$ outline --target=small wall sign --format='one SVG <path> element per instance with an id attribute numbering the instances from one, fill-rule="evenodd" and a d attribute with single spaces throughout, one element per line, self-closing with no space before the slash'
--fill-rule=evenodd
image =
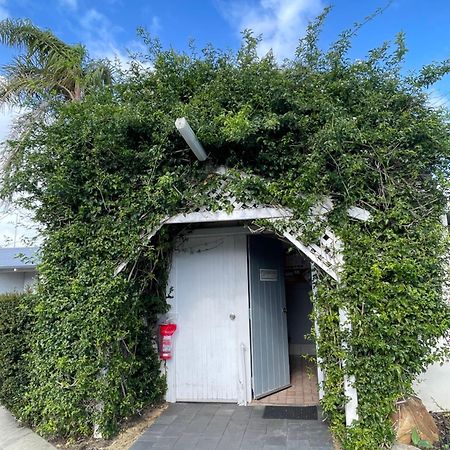
<path id="1" fill-rule="evenodd" d="M 274 282 L 278 281 L 278 270 L 274 269 L 260 269 L 260 281 L 265 281 Z"/>

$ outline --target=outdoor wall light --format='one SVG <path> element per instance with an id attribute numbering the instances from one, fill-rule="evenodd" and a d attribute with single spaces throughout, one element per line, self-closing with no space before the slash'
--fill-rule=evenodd
<path id="1" fill-rule="evenodd" d="M 202 161 L 206 160 L 207 156 L 206 152 L 193 131 L 186 119 L 187 118 L 181 117 L 183 118 L 177 118 L 175 122 L 175 126 L 190 148 L 198 159 L 198 160 Z"/>

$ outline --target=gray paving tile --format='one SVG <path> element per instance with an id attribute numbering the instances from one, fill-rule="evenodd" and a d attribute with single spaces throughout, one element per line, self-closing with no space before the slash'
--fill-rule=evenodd
<path id="1" fill-rule="evenodd" d="M 209 423 L 211 425 L 222 425 L 227 426 L 230 421 L 230 416 L 222 415 L 218 415 L 220 416 L 214 415 L 216 416 L 212 417 Z"/>
<path id="2" fill-rule="evenodd" d="M 327 440 L 318 441 L 310 440 L 310 445 L 311 449 L 317 450 L 321 450 L 331 448 L 333 448 L 333 443 L 331 439 L 329 441 Z"/>
<path id="3" fill-rule="evenodd" d="M 157 443 L 153 446 L 159 449 L 172 449 L 179 439 L 178 437 L 170 437 L 164 436 L 160 438 L 159 438 L 157 442 Z"/>
<path id="4" fill-rule="evenodd" d="M 188 425 L 192 420 L 192 418 L 184 416 L 175 416 L 175 418 L 170 425 L 171 426 L 179 426 Z"/>
<path id="5" fill-rule="evenodd" d="M 183 433 L 174 445 L 172 449 L 185 449 L 187 450 L 196 449 L 196 446 L 200 438 L 200 436 L 196 434 L 194 435 L 187 434 Z"/>
<path id="6" fill-rule="evenodd" d="M 264 445 L 282 446 L 286 447 L 287 443 L 287 437 L 285 436 L 274 436 L 267 435 L 264 439 Z"/>
<path id="7" fill-rule="evenodd" d="M 169 425 L 179 416 L 176 414 L 162 414 L 155 420 L 154 424 Z"/>
<path id="8" fill-rule="evenodd" d="M 287 444 L 287 449 L 292 450 L 311 450 L 310 443 L 308 440 L 302 439 L 288 439 Z M 334 447 L 329 447 L 331 448 L 327 450 L 330 450 Z"/>
<path id="9" fill-rule="evenodd" d="M 186 443 L 182 441 L 177 441 L 177 442 L 172 448 L 172 450 L 196 450 L 197 448 L 197 443 Z"/>
<path id="10" fill-rule="evenodd" d="M 255 420 L 251 419 L 248 423 L 246 429 L 246 430 L 251 431 L 257 431 L 264 434 L 267 432 L 267 427 L 266 423 L 262 420 Z"/>
<path id="11" fill-rule="evenodd" d="M 227 424 L 226 431 L 227 432 L 233 433 L 237 433 L 244 432 L 245 431 L 248 425 L 248 421 L 231 421 Z"/>
<path id="12" fill-rule="evenodd" d="M 265 431 L 257 430 L 255 430 L 249 429 L 248 426 L 244 433 L 243 438 L 245 440 L 257 440 L 261 439 L 266 435 Z"/>
<path id="13" fill-rule="evenodd" d="M 129 449 L 132 450 L 143 450 L 154 449 L 158 447 L 154 447 L 152 442 L 147 442 L 139 440 L 139 441 L 132 445 L 133 446 Z"/>
<path id="14" fill-rule="evenodd" d="M 184 432 L 187 433 L 194 434 L 192 433 L 199 434 L 200 434 L 204 432 L 208 426 L 211 419 L 210 417 L 203 417 L 199 416 L 201 417 L 196 417 L 185 427 Z"/>
<path id="15" fill-rule="evenodd" d="M 239 450 L 261 450 L 262 446 L 264 445 L 261 440 L 260 440 L 243 439 L 240 445 Z"/>
<path id="16" fill-rule="evenodd" d="M 222 438 L 216 448 L 218 450 L 239 450 L 241 445 L 241 441 L 239 440 L 234 441 Z"/>
<path id="17" fill-rule="evenodd" d="M 225 430 L 227 426 L 227 424 L 219 425 L 213 424 L 209 424 L 203 433 L 203 436 L 208 437 L 221 437 L 224 433 Z"/>
<path id="18" fill-rule="evenodd" d="M 178 437 L 183 433 L 184 433 L 189 423 L 181 423 L 177 424 L 172 424 L 167 427 L 164 433 L 165 436 L 174 437 Z"/>
<path id="19" fill-rule="evenodd" d="M 248 420 L 251 415 L 251 410 L 247 409 L 248 407 L 244 409 L 241 409 L 245 407 L 241 407 L 238 409 L 236 409 L 232 415 L 232 420 L 240 420 L 244 419 Z"/>
<path id="20" fill-rule="evenodd" d="M 168 425 L 154 423 L 149 429 L 148 428 L 144 434 L 145 435 L 163 435 L 166 430 L 168 427 Z"/>
<path id="21" fill-rule="evenodd" d="M 218 447 L 220 439 L 221 438 L 202 438 L 197 442 L 196 446 L 197 445 L 196 449 L 199 450 L 214 450 Z"/>
<path id="22" fill-rule="evenodd" d="M 168 407 L 163 413 L 165 415 L 178 414 L 183 411 L 185 410 L 187 405 L 183 403 L 170 403 Z"/>
<path id="23" fill-rule="evenodd" d="M 282 449 L 297 450 L 332 450 L 333 446 L 330 433 L 325 423 L 318 421 L 300 421 L 281 419 L 263 419 L 264 407 L 260 405 L 253 407 L 244 407 L 227 404 L 209 404 L 173 404 L 168 407 L 132 448 L 136 450 L 154 449 L 211 450 L 278 450 Z"/>
<path id="24" fill-rule="evenodd" d="M 198 412 L 197 414 L 200 415 L 206 415 L 210 416 L 215 414 L 220 408 L 220 405 L 216 404 L 205 404 Z"/>
<path id="25" fill-rule="evenodd" d="M 149 430 L 148 430 L 142 434 L 139 439 L 139 441 L 147 442 L 149 443 L 153 442 L 157 442 L 159 436 L 157 435 L 151 434 L 150 435 Z"/>
<path id="26" fill-rule="evenodd" d="M 239 406 L 233 405 L 223 405 L 216 411 L 215 416 L 231 416 L 235 412 L 238 407 Z"/>

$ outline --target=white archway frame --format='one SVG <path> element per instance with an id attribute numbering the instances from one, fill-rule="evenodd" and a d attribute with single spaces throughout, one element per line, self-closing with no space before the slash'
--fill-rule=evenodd
<path id="1" fill-rule="evenodd" d="M 180 213 L 161 221 L 158 227 L 152 230 L 146 237 L 150 240 L 164 225 L 175 224 L 187 224 L 240 221 L 250 221 L 261 219 L 273 221 L 274 225 L 281 220 L 290 220 L 292 213 L 287 209 L 275 207 L 254 207 L 248 208 L 234 201 L 234 209 L 230 212 L 222 210 L 215 211 L 203 210 L 187 213 Z M 314 244 L 304 245 L 292 231 L 282 231 L 283 237 L 309 258 L 313 265 L 319 267 L 339 284 L 340 278 L 340 271 L 343 265 L 342 249 L 343 245 L 339 238 L 334 235 L 330 230 L 326 230 L 320 241 L 319 245 Z M 344 393 L 348 400 L 345 406 L 346 425 L 351 426 L 354 421 L 358 419 L 357 409 L 358 405 L 358 397 L 356 389 L 354 376 L 349 377 L 344 375 Z M 357 220 L 366 221 L 370 219 L 370 213 L 363 209 L 357 207 L 353 207 L 348 210 L 349 216 Z M 351 331 L 351 323 L 346 310 L 342 307 L 339 311 L 339 322 L 342 330 Z M 330 200 L 316 207 L 314 213 L 319 217 L 333 208 Z M 318 360 L 318 372 L 319 382 L 325 378 Z M 121 272 L 127 263 L 123 263 L 117 268 L 116 273 Z M 347 342 L 342 342 L 343 349 L 348 349 Z M 316 324 L 316 332 L 320 332 Z M 345 359 L 341 362 L 345 367 Z M 321 398 L 324 392 L 320 392 Z"/>

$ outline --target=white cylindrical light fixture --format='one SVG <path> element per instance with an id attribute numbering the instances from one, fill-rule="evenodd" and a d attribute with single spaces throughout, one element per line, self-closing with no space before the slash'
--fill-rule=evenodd
<path id="1" fill-rule="evenodd" d="M 206 160 L 207 156 L 206 152 L 193 131 L 186 119 L 187 118 L 181 117 L 183 118 L 177 118 L 175 122 L 175 126 L 190 148 L 199 160 L 202 161 Z"/>

